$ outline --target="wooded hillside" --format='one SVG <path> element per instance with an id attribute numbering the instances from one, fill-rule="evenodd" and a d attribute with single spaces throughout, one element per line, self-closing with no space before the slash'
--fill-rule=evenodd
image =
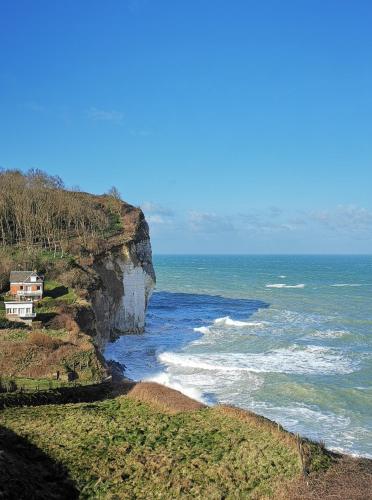
<path id="1" fill-rule="evenodd" d="M 4 246 L 21 244 L 28 247 L 37 246 L 49 248 L 58 247 L 63 249 L 63 243 L 77 237 L 82 244 L 103 238 L 119 224 L 118 212 L 120 201 L 117 191 L 113 189 L 105 200 L 77 191 L 71 191 L 65 188 L 62 180 L 57 176 L 51 176 L 39 170 L 29 170 L 26 174 L 16 170 L 1 170 L 0 175 L 0 245 Z"/>

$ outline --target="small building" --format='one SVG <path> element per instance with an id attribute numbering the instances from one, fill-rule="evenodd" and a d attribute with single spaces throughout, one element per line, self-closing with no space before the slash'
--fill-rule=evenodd
<path id="1" fill-rule="evenodd" d="M 35 271 L 11 271 L 10 276 L 10 295 L 15 298 L 19 300 L 31 300 L 36 301 L 41 299 L 43 295 L 44 278 L 39 274 Z"/>
<path id="2" fill-rule="evenodd" d="M 33 301 L 17 300 L 19 301 L 8 301 L 4 302 L 5 306 L 6 316 L 9 320 L 16 321 L 21 321 L 27 323 L 31 323 L 33 318 L 35 318 L 36 314 L 34 311 L 34 305 Z"/>

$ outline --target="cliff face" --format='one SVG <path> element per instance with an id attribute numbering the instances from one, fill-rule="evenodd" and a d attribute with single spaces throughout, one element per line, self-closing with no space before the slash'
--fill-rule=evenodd
<path id="1" fill-rule="evenodd" d="M 93 321 L 94 325 L 92 333 L 98 347 L 103 348 L 108 341 L 113 340 L 120 334 L 129 333 L 139 333 L 143 331 L 145 326 L 145 314 L 148 302 L 155 284 L 155 275 L 152 263 L 152 256 L 148 225 L 141 210 L 123 202 L 121 212 L 122 231 L 108 240 L 106 251 L 94 257 L 93 268 L 98 277 L 97 285 L 89 292 L 94 316 Z M 88 321 L 90 327 L 92 331 L 92 322 Z"/>

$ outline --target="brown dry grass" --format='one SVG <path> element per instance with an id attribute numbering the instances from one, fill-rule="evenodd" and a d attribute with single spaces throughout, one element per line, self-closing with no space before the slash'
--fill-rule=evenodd
<path id="1" fill-rule="evenodd" d="M 57 371 L 62 375 L 73 370 L 79 378 L 86 380 L 90 378 L 95 381 L 101 377 L 105 376 L 104 361 L 102 360 L 87 336 L 79 333 L 73 340 L 69 334 L 61 338 L 49 335 L 45 332 L 36 331 L 28 333 L 26 339 L 19 341 L 0 340 L 0 373 L 8 377 L 45 378 L 53 379 Z"/>
<path id="2" fill-rule="evenodd" d="M 128 396 L 133 399 L 150 404 L 157 409 L 166 413 L 173 414 L 184 412 L 197 410 L 205 407 L 205 405 L 194 400 L 177 391 L 153 382 L 125 383 L 124 381 L 123 387 Z"/>
<path id="3" fill-rule="evenodd" d="M 278 500 L 372 500 L 372 460 L 347 456 L 342 456 L 325 472 L 311 474 L 306 478 L 293 482 L 290 486 L 282 487 L 282 491 L 277 496 Z"/>
<path id="4" fill-rule="evenodd" d="M 67 331 L 72 335 L 76 335 L 80 332 L 80 328 L 76 322 L 72 317 L 70 313 L 62 311 L 58 314 L 49 322 L 48 326 L 53 329 L 60 330 L 58 329 L 63 329 Z M 62 309 L 62 307 L 59 308 Z"/>
<path id="5" fill-rule="evenodd" d="M 254 425 L 270 431 L 276 434 L 285 435 L 289 439 L 291 443 L 296 443 L 296 436 L 284 430 L 281 425 L 267 418 L 254 413 L 248 410 L 244 410 L 239 408 L 227 405 L 219 405 L 215 407 L 218 412 L 227 416 L 250 423 Z"/>
<path id="6" fill-rule="evenodd" d="M 47 349 L 51 349 L 54 350 L 59 348 L 64 342 L 60 339 L 51 337 L 39 331 L 35 331 L 31 333 L 30 333 L 28 337 L 28 343 L 35 345 L 39 347 L 43 347 Z"/>
<path id="7" fill-rule="evenodd" d="M 5 342 L 1 343 L 0 361 L 0 373 L 11 376 L 38 378 L 42 377 L 51 378 L 56 371 L 61 369 L 61 364 L 64 359 L 71 356 L 79 351 L 78 347 L 65 343 L 59 344 L 59 348 L 55 348 L 54 342 L 60 339 L 50 339 L 54 343 L 49 345 L 49 341 L 42 340 L 42 345 L 31 342 L 18 343 L 10 342 Z"/>

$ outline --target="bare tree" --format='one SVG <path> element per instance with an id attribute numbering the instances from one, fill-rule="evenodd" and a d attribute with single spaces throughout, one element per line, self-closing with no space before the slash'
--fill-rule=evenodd
<path id="1" fill-rule="evenodd" d="M 117 213 L 118 207 L 121 203 L 119 191 L 113 187 L 108 198 L 98 198 L 82 192 L 66 190 L 60 176 L 51 176 L 37 169 L 33 169 L 24 174 L 17 170 L 0 170 L 0 242 L 1 246 L 20 244 L 30 248 L 36 246 L 66 250 L 69 241 L 73 239 L 79 239 L 83 245 L 88 245 L 106 236 L 113 224 L 113 214 Z"/>

